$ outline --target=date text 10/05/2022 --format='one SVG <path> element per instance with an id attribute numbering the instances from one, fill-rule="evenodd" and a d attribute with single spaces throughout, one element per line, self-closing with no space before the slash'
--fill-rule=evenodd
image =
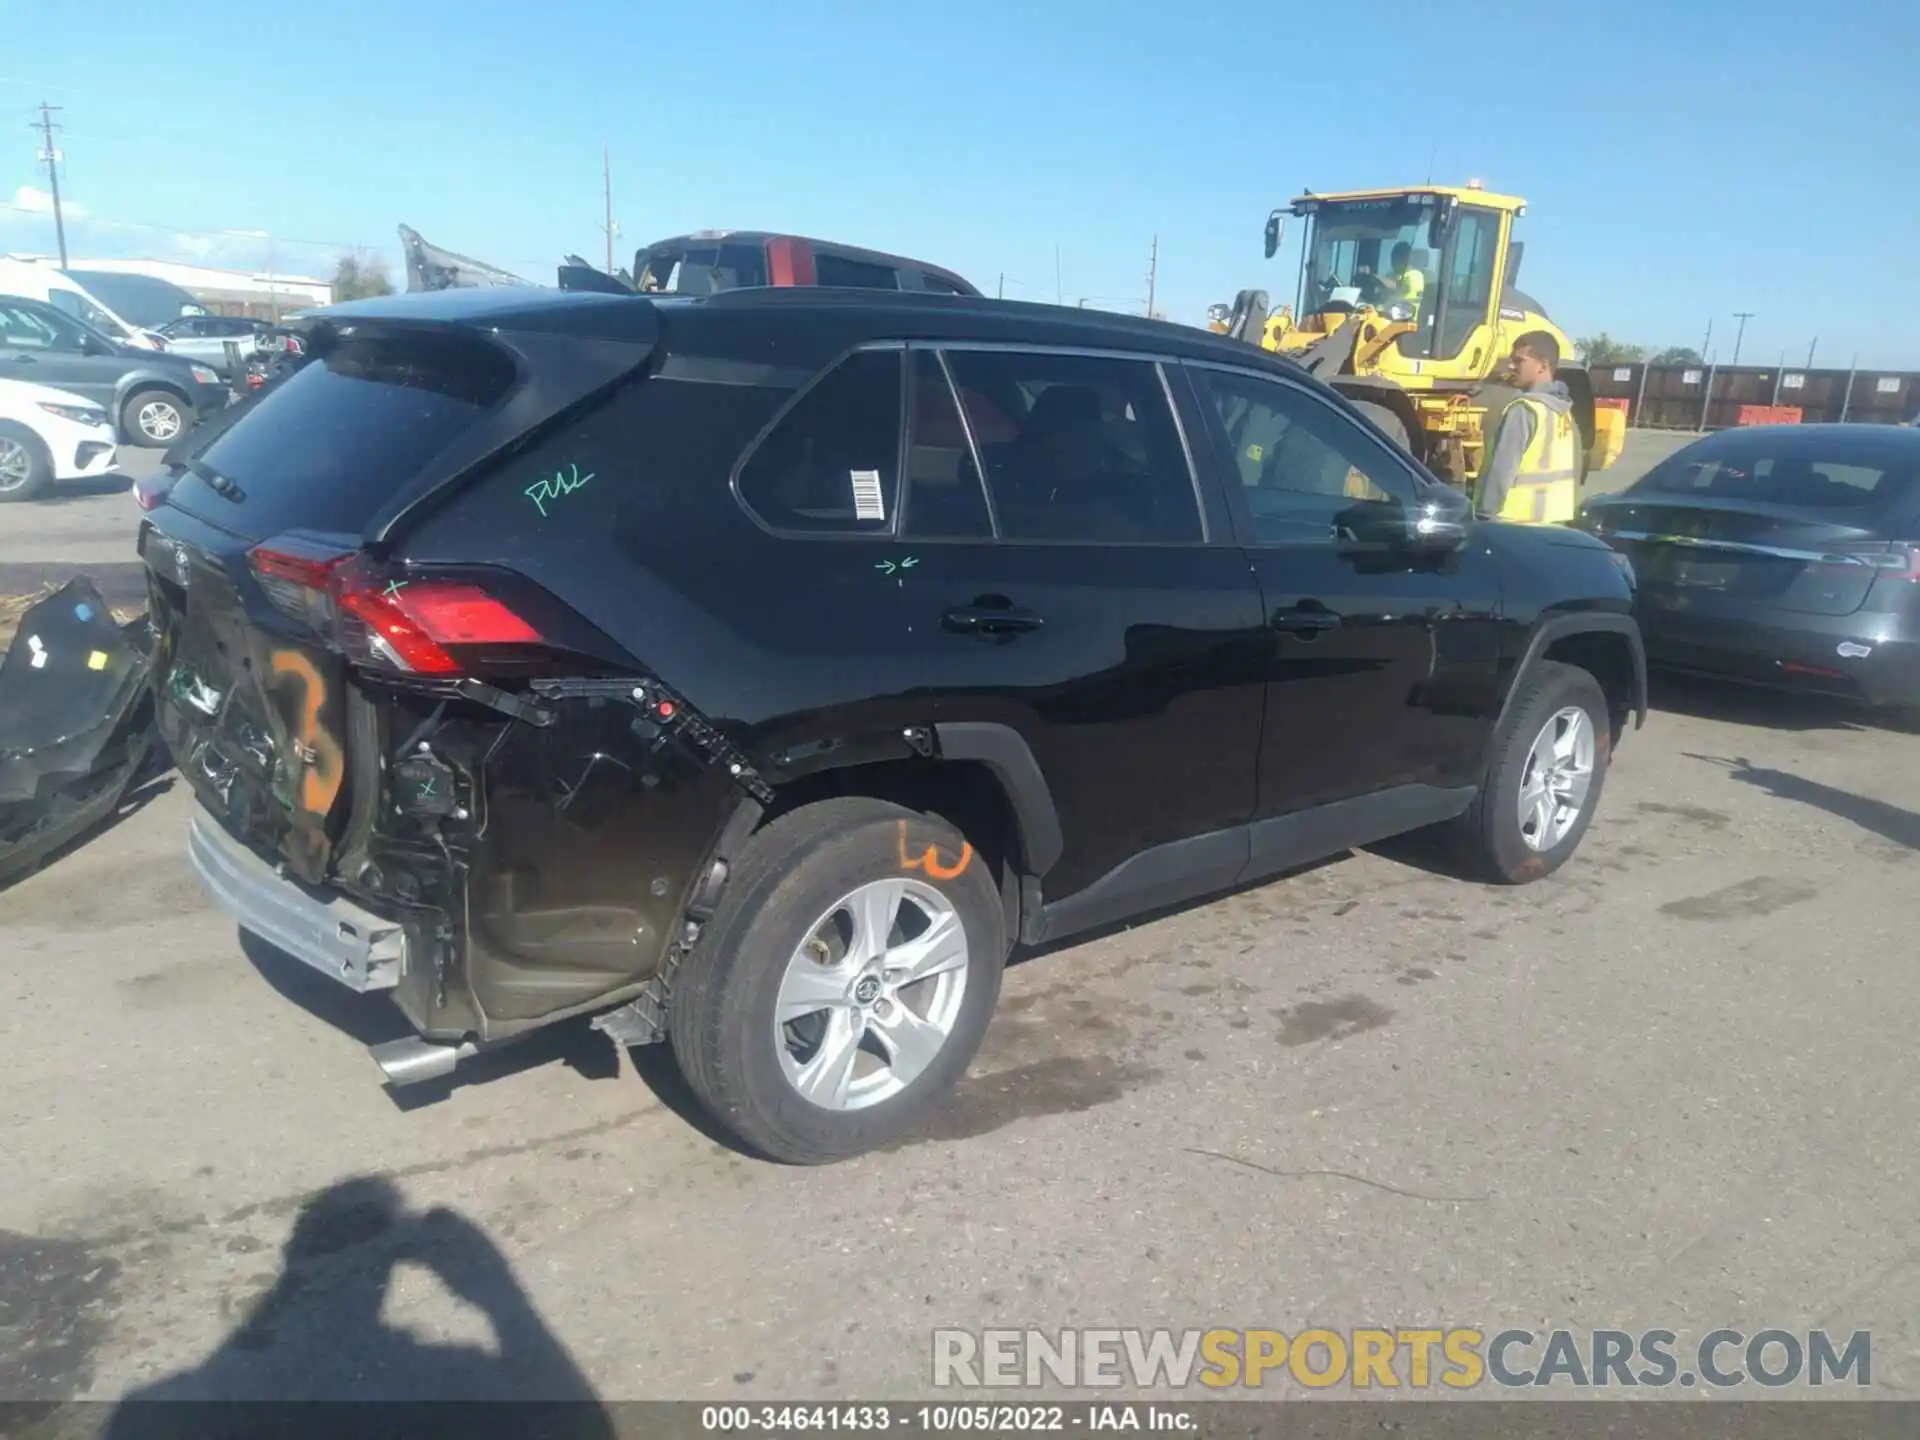
<path id="1" fill-rule="evenodd" d="M 930 1433 L 996 1433 L 1025 1434 L 1075 1431 L 1189 1433 L 1199 1430 L 1199 1421 L 1188 1409 L 1163 1403 L 1131 1402 L 1124 1403 L 1042 1404 L 938 1404 L 740 1405 L 704 1406 L 701 1412 L 701 1429 L 715 1433 L 780 1432 L 874 1432 L 895 1430 Z"/>

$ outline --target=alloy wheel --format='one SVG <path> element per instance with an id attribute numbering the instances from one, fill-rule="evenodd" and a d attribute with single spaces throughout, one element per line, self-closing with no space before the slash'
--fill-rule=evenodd
<path id="1" fill-rule="evenodd" d="M 1577 705 L 1559 709 L 1540 730 L 1529 749 L 1519 791 L 1518 815 L 1522 839 L 1530 849 L 1539 852 L 1552 850 L 1571 832 L 1584 810 L 1592 785 L 1596 753 L 1595 732 L 1589 713 Z"/>
<path id="2" fill-rule="evenodd" d="M 917 881 L 890 877 L 857 887 L 822 915 L 790 957 L 779 986 L 773 1034 L 783 1073 L 799 1096 L 834 1112 L 864 1109 L 894 1097 L 914 1082 L 943 1050 L 958 1019 L 969 973 L 969 946 L 957 909 L 936 889 Z"/>

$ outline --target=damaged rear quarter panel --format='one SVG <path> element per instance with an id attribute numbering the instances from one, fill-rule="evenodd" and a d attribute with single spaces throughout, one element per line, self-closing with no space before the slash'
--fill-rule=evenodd
<path id="1" fill-rule="evenodd" d="M 381 756 L 370 804 L 359 804 L 339 861 L 343 883 L 413 921 L 413 952 L 427 961 L 412 967 L 394 998 L 419 1028 L 431 1035 L 500 1038 L 558 1015 L 612 999 L 657 973 L 727 817 L 745 796 L 734 776 L 632 700 L 598 695 L 541 700 L 535 718 L 515 718 L 474 700 L 362 681 L 355 730 L 356 757 L 364 734 Z"/>
<path id="2" fill-rule="evenodd" d="M 743 513 L 728 486 L 734 463 L 792 392 L 764 384 L 653 378 L 633 383 L 498 464 L 392 541 L 394 558 L 409 564 L 491 564 L 519 573 L 608 636 L 619 651 L 602 671 L 664 681 L 741 761 L 779 782 L 778 755 L 795 747 L 893 737 L 930 722 L 939 651 L 914 634 L 897 584 L 882 584 L 874 563 L 899 545 L 880 537 L 799 541 L 767 535 Z M 577 697 L 554 702 L 555 723 L 545 731 L 498 715 L 462 720 L 475 728 L 464 747 L 476 755 L 497 743 L 483 764 L 485 814 L 475 841 L 465 923 L 472 942 L 471 1004 L 503 1023 L 580 1008 L 642 982 L 657 970 L 731 812 L 748 794 L 709 747 L 633 735 L 634 708 L 612 700 Z"/>

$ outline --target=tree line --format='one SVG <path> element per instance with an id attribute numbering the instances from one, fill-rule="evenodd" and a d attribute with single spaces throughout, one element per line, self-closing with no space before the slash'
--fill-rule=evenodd
<path id="1" fill-rule="evenodd" d="M 1704 363 L 1700 352 L 1692 347 L 1672 346 L 1650 352 L 1651 348 L 1617 341 L 1604 332 L 1577 339 L 1575 345 L 1589 368 L 1610 365 L 1621 366 L 1642 363 L 1664 366 L 1699 365 Z"/>

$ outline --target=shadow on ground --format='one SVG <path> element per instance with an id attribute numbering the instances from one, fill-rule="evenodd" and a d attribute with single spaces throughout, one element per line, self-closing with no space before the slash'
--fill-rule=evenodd
<path id="1" fill-rule="evenodd" d="M 126 493 L 133 487 L 135 481 L 132 475 L 116 470 L 97 476 L 84 479 L 60 482 L 38 500 L 37 505 L 48 507 L 82 499 Z"/>
<path id="2" fill-rule="evenodd" d="M 1857 731 L 1902 727 L 1860 704 L 1829 696 L 1774 690 L 1693 676 L 1656 672 L 1650 679 L 1650 723 L 1657 723 L 1659 713 L 1676 714 L 1725 723 L 1779 731 L 1800 732 L 1827 730 Z"/>
<path id="3" fill-rule="evenodd" d="M 1743 757 L 1730 758 L 1683 752 L 1690 758 L 1727 769 L 1733 780 L 1759 788 L 1772 797 L 1806 805 L 1850 822 L 1887 841 L 1910 850 L 1920 850 L 1920 814 L 1880 800 L 1835 788 L 1785 771 L 1755 766 Z"/>
<path id="4" fill-rule="evenodd" d="M 282 1252 L 280 1272 L 223 1342 L 200 1365 L 132 1393 L 117 1407 L 104 1433 L 111 1438 L 294 1433 L 304 1417 L 287 1402 L 546 1402 L 538 1414 L 515 1410 L 517 1433 L 570 1437 L 613 1437 L 617 1430 L 582 1372 L 539 1315 L 500 1251 L 480 1229 L 451 1209 L 410 1212 L 392 1181 L 378 1175 L 339 1182 L 304 1203 Z M 382 1314 L 402 1265 L 428 1270 L 451 1294 L 485 1318 L 493 1343 L 433 1343 L 387 1323 Z M 346 1412 L 325 1416 L 332 1434 L 374 1434 Z"/>

